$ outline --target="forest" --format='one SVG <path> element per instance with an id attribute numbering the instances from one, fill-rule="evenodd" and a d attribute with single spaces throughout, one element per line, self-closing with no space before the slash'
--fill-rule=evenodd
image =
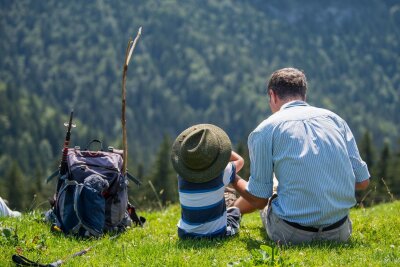
<path id="1" fill-rule="evenodd" d="M 13 208 L 24 210 L 48 207 L 47 198 L 54 194 L 55 182 L 45 184 L 45 179 L 59 166 L 65 134 L 64 124 L 73 108 L 77 127 L 72 130 L 71 145 L 85 147 L 93 139 L 102 140 L 104 146 L 122 147 L 121 110 L 121 84 L 123 61 L 128 40 L 135 36 L 139 27 L 143 27 L 142 35 L 129 66 L 127 81 L 127 124 L 130 172 L 142 180 L 143 185 L 139 188 L 131 184 L 131 202 L 141 207 L 153 207 L 164 206 L 177 201 L 176 177 L 169 160 L 170 147 L 175 136 L 184 129 L 196 123 L 213 123 L 224 129 L 230 137 L 236 150 L 246 158 L 246 165 L 240 174 L 246 179 L 249 175 L 247 148 L 247 136 L 258 124 L 270 115 L 266 93 L 266 80 L 275 69 L 291 66 L 301 69 L 306 73 L 309 84 L 307 100 L 310 104 L 332 110 L 347 121 L 355 136 L 362 156 L 367 163 L 371 173 L 370 189 L 357 196 L 360 205 L 371 205 L 400 197 L 400 4 L 397 0 L 305 1 L 275 0 L 267 1 L 257 0 L 245 1 L 231 0 L 211 1 L 180 0 L 118 1 L 105 0 L 87 1 L 68 1 L 0 0 L 0 195 L 8 200 Z"/>

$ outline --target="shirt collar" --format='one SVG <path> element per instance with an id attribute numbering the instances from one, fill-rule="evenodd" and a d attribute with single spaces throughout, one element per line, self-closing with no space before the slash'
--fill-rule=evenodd
<path id="1" fill-rule="evenodd" d="M 308 106 L 310 105 L 305 102 L 306 101 L 299 100 L 295 100 L 284 104 L 284 105 L 281 106 L 280 110 L 287 109 L 292 107 L 303 106 Z"/>

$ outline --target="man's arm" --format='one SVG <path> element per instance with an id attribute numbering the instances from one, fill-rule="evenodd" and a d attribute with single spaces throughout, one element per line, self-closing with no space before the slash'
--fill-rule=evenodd
<path id="1" fill-rule="evenodd" d="M 236 175 L 234 180 L 232 183 L 232 185 L 235 189 L 240 195 L 241 197 L 238 198 L 234 205 L 234 206 L 239 208 L 242 214 L 249 213 L 254 211 L 258 209 L 262 209 L 267 205 L 268 201 L 268 199 L 260 198 L 253 195 L 246 190 L 247 184 L 248 182 L 244 180 L 238 175 Z"/>
<path id="2" fill-rule="evenodd" d="M 359 152 L 356 142 L 352 133 L 350 129 L 345 121 L 343 121 L 344 131 L 346 142 L 347 149 L 349 156 L 350 161 L 355 175 L 356 180 L 355 187 L 356 190 L 364 190 L 368 187 L 369 183 L 370 175 L 368 168 L 366 164 L 362 159 Z M 369 177 L 366 179 L 364 178 Z"/>

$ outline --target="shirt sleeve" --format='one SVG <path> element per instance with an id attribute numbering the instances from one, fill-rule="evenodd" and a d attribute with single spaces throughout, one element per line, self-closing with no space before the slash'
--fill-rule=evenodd
<path id="1" fill-rule="evenodd" d="M 370 178 L 370 173 L 369 173 L 367 164 L 363 161 L 359 153 L 359 151 L 354 137 L 351 131 L 346 122 L 343 121 L 345 132 L 345 137 L 348 153 L 354 174 L 355 174 L 356 181 L 357 183 L 361 182 Z"/>
<path id="2" fill-rule="evenodd" d="M 235 178 L 236 174 L 236 169 L 235 164 L 234 164 L 231 162 L 229 162 L 226 167 L 224 171 L 223 178 L 223 182 L 225 186 L 232 182 Z"/>
<path id="3" fill-rule="evenodd" d="M 262 198 L 268 198 L 272 196 L 273 188 L 273 171 L 272 148 L 272 131 L 267 131 L 265 130 L 260 132 L 252 132 L 249 136 L 248 140 L 248 144 L 250 160 L 250 174 L 249 181 L 246 188 L 249 193 L 257 197 Z"/>

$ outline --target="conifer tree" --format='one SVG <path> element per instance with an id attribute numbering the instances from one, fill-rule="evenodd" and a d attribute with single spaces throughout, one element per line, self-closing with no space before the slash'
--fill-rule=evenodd
<path id="1" fill-rule="evenodd" d="M 26 207 L 25 206 L 25 201 L 26 183 L 24 183 L 24 178 L 21 170 L 17 162 L 13 161 L 8 172 L 6 176 L 8 180 L 8 189 L 7 200 L 8 198 L 10 208 L 14 209 L 21 210 Z"/>
<path id="2" fill-rule="evenodd" d="M 375 155 L 374 156 L 375 151 L 374 147 L 372 143 L 372 138 L 370 133 L 368 130 L 364 132 L 364 133 L 360 143 L 360 152 L 361 156 L 366 163 L 370 171 L 370 173 L 373 168 Z"/>
<path id="3" fill-rule="evenodd" d="M 35 172 L 34 172 L 32 177 L 27 177 L 28 182 L 26 183 L 31 184 L 27 188 L 27 193 L 26 195 L 28 199 L 29 203 L 29 208 L 34 209 L 45 209 L 50 208 L 49 204 L 48 199 L 51 198 L 54 192 L 53 184 L 45 184 L 44 182 L 46 177 L 43 173 L 41 168 L 36 168 Z"/>
<path id="4" fill-rule="evenodd" d="M 375 169 L 374 166 L 375 153 L 375 149 L 372 143 L 372 139 L 371 134 L 367 129 L 363 135 L 360 142 L 359 146 L 360 154 L 362 158 L 366 163 L 371 176 L 372 177 L 376 176 L 374 174 Z M 378 187 L 379 189 L 379 182 L 375 179 L 371 179 L 368 191 L 356 191 L 356 198 L 358 202 L 362 200 L 363 201 L 362 205 L 367 206 L 373 204 L 375 199 L 379 196 Z"/>
<path id="5" fill-rule="evenodd" d="M 129 186 L 129 199 L 131 203 L 131 204 L 135 205 L 139 204 L 140 206 L 148 204 L 146 202 L 148 198 L 147 196 L 150 196 L 151 191 L 148 184 L 147 183 L 144 172 L 144 166 L 142 162 L 138 162 L 136 170 L 134 173 L 129 172 L 140 181 L 143 183 L 139 186 L 135 184 L 130 181 Z"/>
<path id="6" fill-rule="evenodd" d="M 245 142 L 241 141 L 238 144 L 236 153 L 237 152 L 240 156 L 242 156 L 244 160 L 244 165 L 241 171 L 237 174 L 247 181 L 250 175 L 250 160 L 247 146 Z"/>
<path id="7" fill-rule="evenodd" d="M 388 170 L 389 162 L 391 158 L 391 154 L 388 142 L 386 140 L 381 151 L 379 160 L 377 165 L 377 169 L 376 172 L 379 179 L 384 178 L 382 179 L 387 179 Z"/>
<path id="8" fill-rule="evenodd" d="M 377 190 L 377 194 L 378 194 L 375 198 L 377 202 L 381 202 L 386 200 L 389 196 L 388 194 L 389 188 L 387 187 L 391 184 L 390 180 L 391 180 L 389 176 L 388 178 L 388 173 L 389 163 L 391 159 L 391 153 L 389 148 L 389 144 L 386 140 L 380 153 L 379 161 L 377 163 L 376 168 Z"/>
<path id="9" fill-rule="evenodd" d="M 396 152 L 392 154 L 390 163 L 388 167 L 388 175 L 389 179 L 387 182 L 389 188 L 395 199 L 399 199 L 400 197 L 400 140 L 399 138 Z"/>
<path id="10" fill-rule="evenodd" d="M 157 190 L 163 206 L 170 202 L 172 203 L 176 202 L 178 198 L 176 176 L 172 168 L 172 165 L 170 160 L 171 142 L 170 138 L 168 136 L 164 136 L 163 140 L 160 146 L 158 154 L 156 156 L 156 161 L 154 167 L 154 173 L 152 177 L 152 180 L 156 189 Z"/>

